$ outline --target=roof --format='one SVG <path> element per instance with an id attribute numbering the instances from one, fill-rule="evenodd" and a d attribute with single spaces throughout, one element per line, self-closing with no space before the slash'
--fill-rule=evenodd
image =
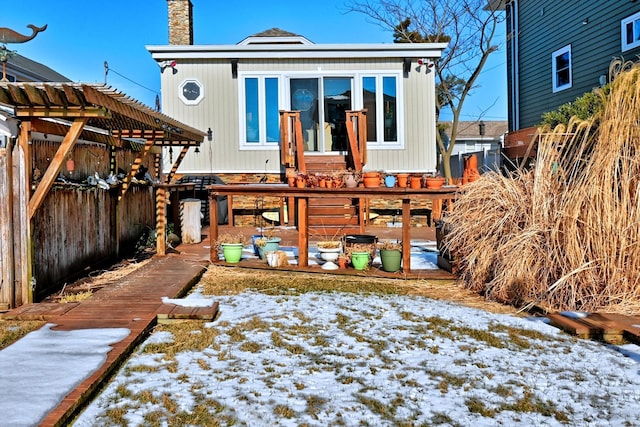
<path id="1" fill-rule="evenodd" d="M 458 123 L 457 136 L 457 140 L 468 139 L 488 139 L 500 137 L 506 133 L 508 129 L 508 121 L 483 121 L 485 126 L 484 135 L 480 135 L 479 127 L 480 121 L 461 121 Z M 449 126 L 445 129 L 445 133 L 450 137 L 450 130 L 451 126 L 449 122 L 443 122 Z"/>
<path id="2" fill-rule="evenodd" d="M 156 61 L 188 59 L 252 59 L 258 58 L 269 59 L 291 59 L 295 58 L 304 59 L 329 58 L 347 59 L 364 58 L 440 58 L 443 50 L 447 47 L 448 43 L 409 43 L 341 44 L 314 44 L 301 36 L 275 37 L 266 37 L 262 38 L 252 36 L 237 44 L 231 45 L 149 45 L 145 47 Z"/>
<path id="3" fill-rule="evenodd" d="M 136 138 L 154 141 L 154 145 L 169 145 L 198 146 L 204 139 L 206 133 L 156 111 L 112 88 L 103 84 L 24 82 L 18 83 L 0 82 L 0 105 L 17 118 L 32 119 L 34 127 L 46 133 L 65 135 L 68 127 L 73 119 L 84 117 L 89 119 L 80 138 L 122 147 L 122 138 Z"/>
<path id="4" fill-rule="evenodd" d="M 22 74 L 29 76 L 31 80 L 53 82 L 68 82 L 71 80 L 45 65 L 25 57 L 17 53 L 12 54 L 14 55 L 10 55 L 7 61 L 7 72 L 11 74 L 15 73 Z M 16 76 L 20 78 L 21 76 Z"/>
<path id="5" fill-rule="evenodd" d="M 271 45 L 276 44 L 288 44 L 309 45 L 313 44 L 310 40 L 300 35 L 293 33 L 275 27 L 248 37 L 237 44 L 240 45 L 244 45 L 267 44 Z"/>

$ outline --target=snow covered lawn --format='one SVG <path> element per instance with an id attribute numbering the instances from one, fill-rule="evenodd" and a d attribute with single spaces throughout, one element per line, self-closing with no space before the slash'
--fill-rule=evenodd
<path id="1" fill-rule="evenodd" d="M 161 328 L 134 354 L 115 379 L 76 421 L 75 426 L 136 425 L 210 425 L 215 420 L 221 425 L 254 426 L 333 426 L 337 425 L 402 426 L 431 425 L 489 426 L 502 425 L 637 425 L 640 418 L 640 349 L 634 345 L 615 347 L 569 337 L 538 319 L 528 319 L 488 312 L 423 297 L 337 292 L 284 293 L 273 295 L 248 291 L 235 295 L 213 297 L 220 302 L 221 316 L 212 324 L 191 323 Z M 208 298 L 196 291 L 184 303 L 197 305 Z M 193 340 L 192 344 L 174 340 L 172 330 L 183 340 Z M 186 326 L 194 331 L 190 333 L 177 333 Z"/>

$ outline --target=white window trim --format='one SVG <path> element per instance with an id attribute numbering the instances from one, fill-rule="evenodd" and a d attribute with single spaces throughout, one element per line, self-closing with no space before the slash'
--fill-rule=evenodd
<path id="1" fill-rule="evenodd" d="M 631 43 L 626 43 L 626 27 L 629 23 L 633 24 L 633 22 L 640 20 L 640 12 L 638 12 L 626 18 L 621 21 L 621 51 L 624 52 L 637 47 L 640 46 L 640 39 L 635 41 Z"/>
<path id="2" fill-rule="evenodd" d="M 266 125 L 265 80 L 268 78 L 278 78 L 278 104 L 281 110 L 283 105 L 282 82 L 282 73 L 256 73 L 248 72 L 248 73 L 238 73 L 239 90 L 238 115 L 238 122 L 240 150 L 279 150 L 280 142 L 267 142 L 266 137 L 267 130 Z M 246 107 L 245 102 L 246 98 L 245 79 L 252 78 L 258 79 L 258 113 L 261 120 L 259 120 L 259 130 L 260 140 L 257 142 L 248 142 L 246 132 Z"/>
<path id="3" fill-rule="evenodd" d="M 205 91 L 204 86 L 198 79 L 192 78 L 188 78 L 183 80 L 178 89 L 178 95 L 182 102 L 187 105 L 196 105 L 200 103 L 204 97 L 204 93 Z M 200 90 L 199 96 L 194 100 L 189 100 L 183 96 L 183 90 L 184 86 L 189 83 L 194 83 L 198 85 Z"/>
<path id="4" fill-rule="evenodd" d="M 274 72 L 259 72 L 251 71 L 238 73 L 238 91 L 239 97 L 238 108 L 239 150 L 279 150 L 280 144 L 266 142 L 266 121 L 260 121 L 260 135 L 264 140 L 257 143 L 250 143 L 246 142 L 245 103 L 245 78 L 256 78 L 260 81 L 258 85 L 259 95 L 259 111 L 260 117 L 265 117 L 264 88 L 264 78 L 278 78 L 278 85 L 279 89 L 278 98 L 280 109 L 290 110 L 289 79 L 302 78 L 346 77 L 353 78 L 352 100 L 354 110 L 359 110 L 363 108 L 362 83 L 362 77 L 376 77 L 376 97 L 380 97 L 379 103 L 383 106 L 382 77 L 396 77 L 397 117 L 397 141 L 384 141 L 383 135 L 384 119 L 384 108 L 378 108 L 376 120 L 378 128 L 377 133 L 379 141 L 369 141 L 367 147 L 373 149 L 404 149 L 404 94 L 403 85 L 404 81 L 402 70 L 377 70 L 373 72 L 366 72 L 351 70 L 322 70 L 324 71 Z M 319 96 L 322 96 L 323 85 L 319 89 Z"/>
<path id="5" fill-rule="evenodd" d="M 552 92 L 555 93 L 572 87 L 572 56 L 571 45 L 568 45 L 560 49 L 559 49 L 552 53 Z M 556 61 L 557 57 L 562 55 L 566 53 L 570 54 L 569 55 L 569 83 L 561 86 L 557 86 L 557 72 Z"/>
<path id="6" fill-rule="evenodd" d="M 384 107 L 383 81 L 383 77 L 396 77 L 396 92 L 397 108 L 396 113 L 397 141 L 384 141 L 384 108 L 376 108 L 376 129 L 377 141 L 368 141 L 367 147 L 374 149 L 404 149 L 404 104 L 402 84 L 404 80 L 401 72 L 395 71 L 386 72 L 361 73 L 358 78 L 357 95 L 359 99 L 359 105 L 358 109 L 362 109 L 364 104 L 362 93 L 362 79 L 365 77 L 374 77 L 376 80 L 376 104 L 381 107 Z"/>

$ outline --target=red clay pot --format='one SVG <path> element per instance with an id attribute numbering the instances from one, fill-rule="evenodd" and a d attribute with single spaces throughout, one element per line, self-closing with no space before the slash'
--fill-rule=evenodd
<path id="1" fill-rule="evenodd" d="M 406 188 L 408 184 L 408 180 L 409 174 L 405 173 L 400 173 L 398 174 L 397 175 L 398 187 L 402 188 Z"/>
<path id="2" fill-rule="evenodd" d="M 445 181 L 445 177 L 427 177 L 425 180 L 426 188 L 431 189 L 436 189 L 440 188 L 444 185 Z"/>

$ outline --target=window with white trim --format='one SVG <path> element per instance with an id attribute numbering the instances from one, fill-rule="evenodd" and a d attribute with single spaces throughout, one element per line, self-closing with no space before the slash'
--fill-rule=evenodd
<path id="1" fill-rule="evenodd" d="M 280 138 L 279 129 L 279 77 L 263 76 L 248 76 L 242 79 L 243 83 L 241 87 L 241 104 L 243 121 L 241 127 L 241 137 L 242 145 L 246 147 L 254 147 L 277 146 Z"/>
<path id="2" fill-rule="evenodd" d="M 362 92 L 363 108 L 367 109 L 367 140 L 370 145 L 396 145 L 400 142 L 398 137 L 400 112 L 398 99 L 399 89 L 398 85 L 401 80 L 398 76 L 390 75 L 368 75 L 362 77 Z"/>
<path id="3" fill-rule="evenodd" d="M 560 91 L 570 88 L 572 85 L 572 78 L 571 45 L 568 45 L 552 53 L 552 89 L 554 93 Z"/>
<path id="4" fill-rule="evenodd" d="M 362 73 L 355 71 L 331 71 L 323 73 L 289 72 L 276 74 L 248 73 L 239 73 L 240 149 L 274 149 L 279 143 L 279 109 L 300 111 L 306 151 L 322 152 L 341 151 L 346 149 L 344 111 L 367 109 L 367 139 L 369 147 L 384 148 L 398 148 L 402 146 L 402 101 L 400 96 L 402 79 L 401 71 Z M 308 102 L 308 106 L 292 105 L 303 101 Z"/>
<path id="5" fill-rule="evenodd" d="M 629 50 L 636 47 L 640 46 L 640 12 L 639 12 L 626 18 L 621 21 L 621 48 L 622 52 Z"/>

